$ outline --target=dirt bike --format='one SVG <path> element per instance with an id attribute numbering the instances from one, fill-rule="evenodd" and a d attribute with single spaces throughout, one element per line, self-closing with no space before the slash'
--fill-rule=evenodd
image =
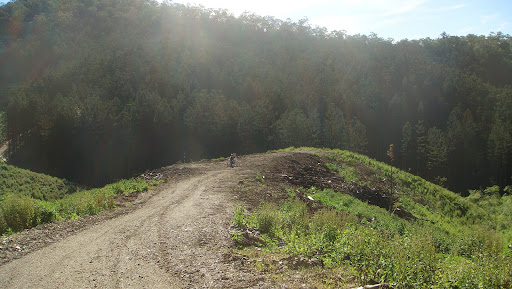
<path id="1" fill-rule="evenodd" d="M 227 166 L 231 167 L 232 168 L 239 165 L 239 162 L 237 158 L 236 154 L 232 154 L 228 159 L 227 162 Z"/>

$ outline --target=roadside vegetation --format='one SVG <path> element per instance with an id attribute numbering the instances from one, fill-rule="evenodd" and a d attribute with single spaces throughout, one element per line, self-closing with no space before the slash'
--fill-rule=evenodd
<path id="1" fill-rule="evenodd" d="M 0 198 L 4 198 L 8 195 L 26 196 L 36 199 L 43 200 L 60 199 L 79 190 L 79 186 L 75 184 L 65 180 L 19 168 L 0 162 Z"/>
<path id="2" fill-rule="evenodd" d="M 390 206 L 363 201 L 346 192 L 339 192 L 329 188 L 318 189 L 312 186 L 308 188 L 291 186 L 287 189 L 288 199 L 280 202 L 266 201 L 249 213 L 242 205 L 236 208 L 233 223 L 238 229 L 232 236 L 241 254 L 258 256 L 255 262 L 257 268 L 268 271 L 278 279 L 291 268 L 313 270 L 318 266 L 327 270 L 350 272 L 353 276 L 347 283 L 365 284 L 382 283 L 392 284 L 393 288 L 512 288 L 512 251 L 509 246 L 512 241 L 512 198 L 509 187 L 504 189 L 508 193 L 501 196 L 498 186 L 470 192 L 469 197 L 463 197 L 420 178 L 364 156 L 346 151 L 334 150 L 325 152 L 326 167 L 335 172 L 347 183 L 359 188 L 368 187 L 389 188 L 382 194 L 388 194 L 392 201 Z M 325 271 L 321 278 L 310 278 L 310 284 L 321 288 L 344 286 L 336 281 L 339 277 L 325 278 Z M 290 257 L 300 261 L 290 263 Z M 279 260 L 270 260 L 275 256 L 280 256 Z"/>
<path id="3" fill-rule="evenodd" d="M 68 181 L 18 168 L 0 162 L 0 235 L 13 233 L 45 223 L 76 218 L 87 215 L 94 215 L 106 209 L 113 209 L 116 205 L 116 196 L 146 191 L 155 183 L 149 183 L 145 180 L 136 178 L 127 180 L 122 180 L 105 186 L 101 188 L 89 189 L 82 188 Z"/>

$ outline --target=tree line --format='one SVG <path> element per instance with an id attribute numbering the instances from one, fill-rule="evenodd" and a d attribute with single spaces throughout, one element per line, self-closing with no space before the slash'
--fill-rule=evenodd
<path id="1" fill-rule="evenodd" d="M 5 117 L 6 138 L 11 140 L 9 151 L 11 163 L 91 185 L 95 185 L 174 162 L 224 156 L 232 152 L 249 153 L 290 146 L 312 146 L 349 149 L 384 161 L 390 144 L 395 144 L 395 165 L 463 193 L 470 189 L 496 184 L 503 187 L 512 183 L 512 68 L 511 37 L 500 32 L 487 35 L 450 36 L 443 32 L 437 39 L 401 40 L 384 39 L 376 35 L 349 35 L 343 31 L 332 31 L 311 25 L 306 18 L 296 22 L 244 13 L 237 17 L 225 10 L 146 0 L 16 0 L 0 7 L 0 105 Z"/>

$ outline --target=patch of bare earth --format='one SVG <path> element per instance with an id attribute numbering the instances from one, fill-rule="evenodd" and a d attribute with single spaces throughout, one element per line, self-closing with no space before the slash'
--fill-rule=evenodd
<path id="1" fill-rule="evenodd" d="M 308 189 L 312 187 L 319 189 L 329 189 L 350 195 L 360 200 L 385 209 L 391 209 L 398 198 L 390 192 L 390 184 L 377 177 L 375 171 L 360 163 L 350 163 L 349 165 L 355 169 L 362 183 L 348 182 L 335 172 L 328 169 L 326 164 L 335 162 L 325 156 L 326 152 L 313 153 L 309 152 L 279 153 L 266 166 L 260 167 L 258 171 L 264 179 L 259 184 L 252 178 L 240 183 L 238 187 L 239 197 L 252 208 L 259 205 L 264 201 L 278 203 L 287 199 L 288 195 L 285 188 L 301 188 Z M 308 202 L 302 191 L 297 191 L 298 197 Z M 333 163 L 341 167 L 341 164 Z M 318 203 L 317 208 L 322 207 Z"/>

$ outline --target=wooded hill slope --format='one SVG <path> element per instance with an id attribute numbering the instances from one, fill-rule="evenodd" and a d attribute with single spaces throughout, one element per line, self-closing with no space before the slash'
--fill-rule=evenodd
<path id="1" fill-rule="evenodd" d="M 305 145 L 347 149 L 385 160 L 390 143 L 395 145 L 395 165 L 464 193 L 469 189 L 496 184 L 502 188 L 511 183 L 512 165 L 512 69 L 511 37 L 498 32 L 486 36 L 468 35 L 463 38 L 442 33 L 438 39 L 404 40 L 398 42 L 372 35 L 348 35 L 342 31 L 331 31 L 310 25 L 305 19 L 295 22 L 246 13 L 236 18 L 226 10 L 214 10 L 165 2 L 138 0 L 17 0 L 0 7 L 0 101 L 6 117 L 11 163 L 88 184 L 97 184 L 176 161 L 226 155 L 231 152 L 247 153 L 293 145 Z"/>

